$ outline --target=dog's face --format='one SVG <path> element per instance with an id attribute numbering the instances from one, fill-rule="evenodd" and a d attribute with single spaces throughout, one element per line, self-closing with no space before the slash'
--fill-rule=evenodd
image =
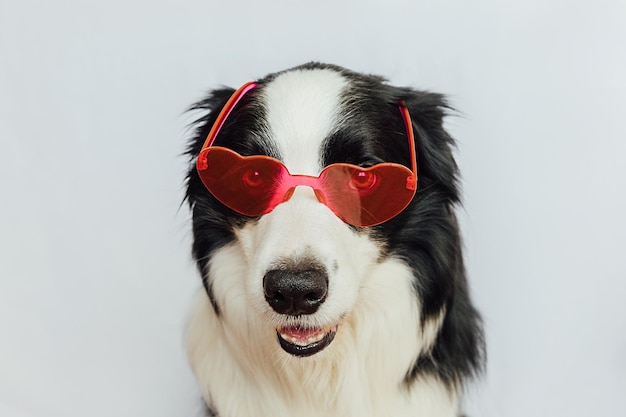
<path id="1" fill-rule="evenodd" d="M 187 197 L 193 210 L 194 254 L 216 317 L 223 325 L 231 346 L 253 347 L 261 358 L 273 357 L 315 360 L 355 336 L 359 321 L 368 320 L 365 314 L 380 311 L 382 315 L 390 304 L 397 303 L 409 323 L 416 323 L 414 330 L 399 329 L 392 343 L 406 343 L 410 352 L 403 366 L 409 368 L 422 350 L 431 349 L 462 266 L 456 226 L 450 206 L 457 201 L 456 170 L 450 149 L 450 139 L 442 129 L 443 101 L 439 95 L 388 86 L 381 78 L 353 73 L 337 67 L 315 64 L 305 66 L 268 76 L 243 97 L 226 120 L 213 145 L 228 148 L 243 156 L 266 155 L 281 161 L 291 173 L 316 177 L 328 165 L 344 162 L 366 168 L 389 161 L 411 168 L 411 155 L 405 123 L 398 104 L 405 101 L 412 116 L 419 166 L 419 188 L 416 196 L 406 209 L 391 219 L 372 227 L 361 227 L 345 223 L 307 186 L 296 187 L 292 195 L 267 213 L 256 217 L 244 216 L 221 203 L 206 189 L 193 166 L 188 177 Z M 194 162 L 211 127 L 233 90 L 217 90 L 193 108 L 211 110 L 199 122 L 198 133 L 188 150 Z"/>
<path id="2" fill-rule="evenodd" d="M 381 255 L 381 244 L 375 241 L 371 230 L 346 224 L 317 198 L 311 187 L 296 187 L 292 197 L 267 214 L 256 218 L 244 218 L 213 202 L 210 196 L 206 196 L 213 209 L 235 224 L 229 257 L 235 251 L 237 259 L 232 259 L 244 272 L 233 276 L 232 280 L 211 280 L 211 290 L 216 303 L 226 316 L 233 300 L 242 301 L 253 310 L 247 320 L 253 320 L 273 338 L 275 347 L 297 356 L 308 356 L 318 353 L 331 343 L 343 320 L 351 311 L 357 299 L 360 286 L 368 271 Z M 228 123 L 216 140 L 217 144 L 248 154 L 270 155 L 280 160 L 291 173 L 317 176 L 324 167 L 337 162 L 346 162 L 361 166 L 369 166 L 382 162 L 398 162 L 408 164 L 410 157 L 407 135 L 398 106 L 399 98 L 379 97 L 380 101 L 359 102 L 358 86 L 339 72 L 329 69 L 287 71 L 260 85 L 245 98 L 247 102 L 231 115 L 233 122 L 244 117 L 247 129 L 228 129 Z M 368 105 L 378 108 L 379 118 L 372 120 L 363 116 L 361 109 Z M 209 279 L 221 262 L 218 252 L 207 267 Z"/>

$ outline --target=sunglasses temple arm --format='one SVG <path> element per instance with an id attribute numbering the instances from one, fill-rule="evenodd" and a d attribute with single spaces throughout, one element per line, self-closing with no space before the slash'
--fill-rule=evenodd
<path id="1" fill-rule="evenodd" d="M 203 150 L 211 146 L 229 115 L 244 95 L 249 91 L 257 86 L 257 82 L 248 82 L 235 91 L 228 100 L 217 117 L 202 147 Z"/>
<path id="2" fill-rule="evenodd" d="M 404 101 L 401 101 L 399 106 L 404 122 L 407 134 L 408 141 L 411 158 L 411 171 L 413 172 L 413 176 L 407 179 L 407 188 L 413 190 L 417 189 L 417 180 L 418 176 L 417 171 L 417 161 L 413 128 L 409 112 Z"/>

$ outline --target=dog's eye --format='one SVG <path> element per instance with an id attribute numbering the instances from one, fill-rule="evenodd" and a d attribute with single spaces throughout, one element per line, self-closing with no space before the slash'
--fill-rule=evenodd
<path id="1" fill-rule="evenodd" d="M 257 170 L 252 168 L 253 169 L 249 169 L 243 173 L 242 180 L 245 185 L 252 188 L 257 188 L 265 184 L 265 179 L 261 172 Z"/>
<path id="2" fill-rule="evenodd" d="M 370 171 L 356 171 L 351 175 L 350 186 L 353 188 L 359 190 L 366 190 L 372 188 L 377 182 L 377 175 Z"/>

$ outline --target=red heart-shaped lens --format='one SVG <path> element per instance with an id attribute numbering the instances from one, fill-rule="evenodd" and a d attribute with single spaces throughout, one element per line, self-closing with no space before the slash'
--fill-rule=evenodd
<path id="1" fill-rule="evenodd" d="M 198 170 L 201 180 L 209 191 L 223 204 L 242 214 L 250 216 L 259 216 L 270 211 L 282 201 L 277 200 L 282 176 L 289 175 L 284 166 L 278 161 L 265 156 L 252 156 L 244 157 L 229 149 L 220 147 L 211 147 L 202 152 L 198 158 L 198 167 L 206 167 Z"/>
<path id="2" fill-rule="evenodd" d="M 399 213 L 409 204 L 415 193 L 415 189 L 406 188 L 407 178 L 412 177 L 412 172 L 402 165 L 391 163 L 381 163 L 365 169 L 351 164 L 334 164 L 325 168 L 320 175 L 320 182 L 324 184 L 323 189 L 326 205 L 344 221 L 350 224 L 361 226 L 370 226 L 379 224 L 390 219 Z"/>

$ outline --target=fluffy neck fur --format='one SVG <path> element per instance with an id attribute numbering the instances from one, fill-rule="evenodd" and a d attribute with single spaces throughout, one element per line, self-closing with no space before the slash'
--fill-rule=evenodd
<path id="1" fill-rule="evenodd" d="M 448 417 L 457 416 L 458 400 L 457 394 L 434 376 L 426 375 L 416 379 L 408 386 L 402 382 L 415 357 L 415 352 L 427 352 L 432 348 L 443 312 L 438 320 L 428 320 L 415 331 L 407 331 L 407 325 L 421 323 L 419 309 L 412 297 L 406 294 L 412 290 L 412 273 L 400 260 L 388 259 L 374 267 L 368 279 L 364 281 L 359 302 L 342 323 L 335 340 L 326 350 L 310 358 L 293 358 L 278 348 L 275 333 L 267 332 L 254 314 L 246 313 L 246 317 L 230 316 L 228 307 L 218 318 L 204 290 L 199 294 L 191 318 L 187 335 L 188 355 L 206 401 L 219 417 L 299 416 L 306 417 L 328 416 L 332 417 L 417 416 Z M 230 282 L 237 282 L 236 274 L 243 273 L 237 245 L 229 245 L 216 253 L 210 266 L 213 273 L 228 274 Z M 391 345 L 395 353 L 388 354 Z M 391 305 L 389 299 L 398 300 Z"/>

